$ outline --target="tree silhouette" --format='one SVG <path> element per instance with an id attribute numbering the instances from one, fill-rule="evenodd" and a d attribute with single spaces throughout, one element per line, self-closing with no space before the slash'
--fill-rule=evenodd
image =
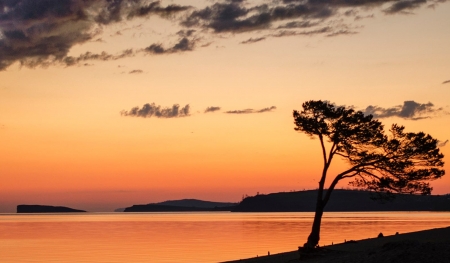
<path id="1" fill-rule="evenodd" d="M 403 132 L 405 127 L 393 124 L 389 131 L 390 135 L 386 135 L 382 123 L 374 119 L 372 115 L 365 116 L 361 111 L 357 111 L 347 107 L 338 107 L 326 101 L 308 101 L 302 104 L 303 109 L 301 112 L 294 110 L 293 114 L 296 131 L 304 132 L 312 138 L 319 138 L 323 157 L 323 169 L 319 184 L 315 215 L 311 232 L 304 246 L 305 250 L 317 247 L 320 237 L 320 227 L 324 208 L 329 200 L 332 192 L 339 181 L 346 178 L 354 179 L 350 184 L 357 187 L 385 193 L 420 193 L 425 195 L 430 194 L 432 189 L 427 181 L 441 178 L 446 172 L 440 167 L 444 167 L 443 155 L 437 146 L 438 141 L 429 135 L 422 132 L 414 133 Z M 332 161 L 337 156 L 345 160 L 349 165 L 348 169 L 336 175 L 327 189 L 324 188 L 328 170 Z"/>

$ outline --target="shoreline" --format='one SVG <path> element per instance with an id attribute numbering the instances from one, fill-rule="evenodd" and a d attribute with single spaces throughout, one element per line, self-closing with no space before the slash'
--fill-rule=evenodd
<path id="1" fill-rule="evenodd" d="M 425 230 L 380 237 L 371 238 L 325 246 L 320 248 L 315 255 L 309 258 L 300 260 L 298 251 L 291 251 L 265 256 L 222 262 L 220 263 L 293 263 L 297 262 L 320 263 L 334 262 L 335 263 L 350 263 L 363 262 L 367 263 L 378 262 L 414 263 L 443 262 L 450 262 L 450 226 L 443 228 L 436 228 Z"/>

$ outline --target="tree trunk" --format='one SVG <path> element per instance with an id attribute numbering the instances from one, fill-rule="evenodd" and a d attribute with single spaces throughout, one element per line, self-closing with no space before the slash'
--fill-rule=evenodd
<path id="1" fill-rule="evenodd" d="M 308 235 L 307 244 L 306 242 L 303 247 L 311 249 L 314 248 L 318 245 L 320 238 L 321 221 L 323 213 L 324 207 L 322 200 L 318 200 L 317 202 L 315 214 L 311 232 L 309 236 Z"/>

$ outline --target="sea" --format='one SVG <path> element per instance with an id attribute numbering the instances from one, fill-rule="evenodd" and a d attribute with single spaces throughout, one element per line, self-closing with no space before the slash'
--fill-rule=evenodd
<path id="1" fill-rule="evenodd" d="M 312 225 L 313 213 L 305 212 L 273 213 L 192 212 L 173 213 L 81 213 L 59 214 L 0 214 L 0 262 L 4 263 L 15 262 L 117 262 L 188 263 L 218 262 L 241 259 L 296 250 L 305 242 Z M 321 246 L 368 238 L 375 238 L 381 232 L 385 236 L 389 235 L 450 226 L 450 212 L 325 212 L 323 218 L 320 244 Z"/>

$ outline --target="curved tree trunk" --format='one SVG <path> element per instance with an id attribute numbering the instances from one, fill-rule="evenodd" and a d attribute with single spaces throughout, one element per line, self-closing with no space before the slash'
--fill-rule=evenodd
<path id="1" fill-rule="evenodd" d="M 321 221 L 323 213 L 324 207 L 323 201 L 322 200 L 318 201 L 316 207 L 316 209 L 313 223 L 310 235 L 308 236 L 307 243 L 305 243 L 304 247 L 308 249 L 310 249 L 314 248 L 318 245 L 320 238 Z"/>

